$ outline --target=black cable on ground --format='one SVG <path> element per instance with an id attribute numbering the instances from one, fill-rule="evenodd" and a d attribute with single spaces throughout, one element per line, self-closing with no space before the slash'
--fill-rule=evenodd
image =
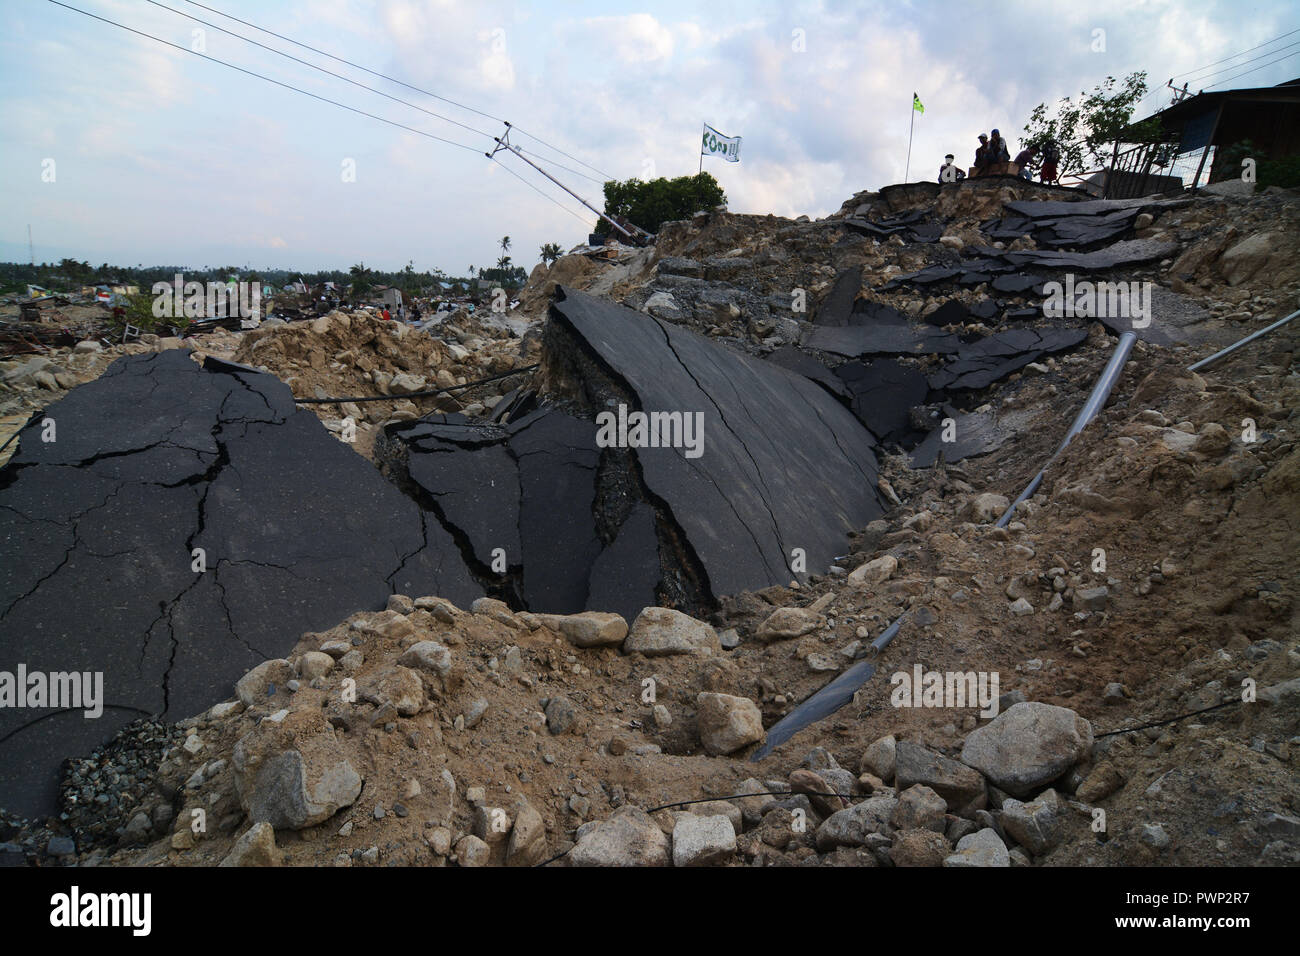
<path id="1" fill-rule="evenodd" d="M 295 404 L 336 404 L 346 402 L 362 403 L 376 401 L 389 401 L 436 396 L 474 387 L 480 385 L 537 369 L 540 365 L 534 364 L 459 385 L 439 389 L 392 395 L 316 398 L 295 398 Z"/>
<path id="2" fill-rule="evenodd" d="M 1243 703 L 1243 700 L 1232 700 L 1200 710 L 1191 712 L 1163 720 L 1141 725 L 1136 727 L 1111 731 L 1094 735 L 1098 738 L 1134 732 L 1154 727 L 1163 726 L 1191 717 L 1215 711 Z"/>

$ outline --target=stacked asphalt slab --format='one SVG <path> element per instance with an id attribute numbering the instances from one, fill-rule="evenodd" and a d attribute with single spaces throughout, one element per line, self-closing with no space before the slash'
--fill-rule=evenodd
<path id="1" fill-rule="evenodd" d="M 201 368 L 183 349 L 121 358 L 99 379 L 75 389 L 35 418 L 21 434 L 19 451 L 0 474 L 0 537 L 10 558 L 0 563 L 0 670 L 102 674 L 104 713 L 89 719 L 80 707 L 0 707 L 0 805 L 20 814 L 52 810 L 62 757 L 91 750 L 133 719 L 150 714 L 180 720 L 230 696 L 234 681 L 261 661 L 287 654 L 304 631 L 328 628 L 354 611 L 381 609 L 390 593 L 435 593 L 465 603 L 482 593 L 447 534 L 369 464 L 327 432 L 313 414 L 295 409 L 290 389 L 271 375 L 210 359 Z"/>
<path id="2" fill-rule="evenodd" d="M 534 610 L 562 613 L 592 608 L 634 615 L 647 604 L 669 603 L 695 610 L 723 595 L 788 582 L 797 548 L 811 568 L 826 567 L 843 548 L 847 533 L 882 513 L 876 494 L 877 467 L 872 434 L 834 397 L 804 376 L 733 350 L 670 323 L 570 290 L 560 289 L 543 343 L 543 370 L 562 403 L 543 406 L 506 426 L 472 427 L 451 417 L 390 426 L 387 436 L 405 446 L 407 471 L 421 498 L 453 534 L 477 569 L 486 567 L 493 548 L 504 548 L 509 568 L 497 581 L 502 596 Z M 627 412 L 699 413 L 703 428 L 698 454 L 685 447 L 599 447 L 596 415 L 621 407 Z M 491 491 L 481 487 L 488 473 L 499 477 Z"/>

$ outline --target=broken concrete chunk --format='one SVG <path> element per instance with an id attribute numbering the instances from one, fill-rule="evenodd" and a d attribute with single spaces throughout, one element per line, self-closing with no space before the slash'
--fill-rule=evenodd
<path id="1" fill-rule="evenodd" d="M 537 616 L 542 625 L 562 635 L 575 646 L 585 648 L 619 644 L 624 641 L 629 629 L 626 620 L 619 614 L 597 611 L 588 611 L 570 615 L 541 614 Z"/>
<path id="2" fill-rule="evenodd" d="M 637 807 L 626 806 L 617 810 L 608 819 L 585 828 L 569 856 L 571 865 L 613 867 L 669 866 L 672 861 L 670 842 L 657 823 L 643 810 Z"/>
<path id="3" fill-rule="evenodd" d="M 1055 780 L 1091 752 L 1093 737 L 1090 723 L 1070 709 L 1038 702 L 1017 703 L 992 721 L 969 734 L 961 752 L 962 763 L 983 773 L 998 788 L 1018 798 Z"/>
<path id="4" fill-rule="evenodd" d="M 756 704 L 751 699 L 723 694 L 705 692 L 696 697 L 697 719 L 701 741 L 706 751 L 712 755 L 728 754 L 762 740 L 764 735 L 761 714 Z"/>
<path id="5" fill-rule="evenodd" d="M 636 618 L 623 644 L 624 653 L 640 653 L 648 657 L 682 654 L 706 655 L 722 651 L 718 635 L 712 626 L 673 609 L 647 606 Z"/>
<path id="6" fill-rule="evenodd" d="M 263 662 L 240 678 L 235 685 L 236 696 L 247 707 L 265 702 L 272 689 L 283 690 L 285 684 L 296 676 L 295 668 L 288 660 L 276 659 Z"/>
<path id="7" fill-rule="evenodd" d="M 736 853 L 735 829 L 727 815 L 697 815 L 688 813 L 677 816 L 672 833 L 672 853 L 673 865 L 677 867 L 708 866 L 724 863 Z"/>
<path id="8" fill-rule="evenodd" d="M 263 722 L 238 741 L 233 752 L 232 765 L 241 805 L 254 823 L 265 822 L 277 829 L 302 829 L 324 821 L 343 807 L 351 805 L 361 793 L 362 779 L 343 755 L 333 729 L 319 712 L 301 711 L 292 713 L 279 722 Z"/>

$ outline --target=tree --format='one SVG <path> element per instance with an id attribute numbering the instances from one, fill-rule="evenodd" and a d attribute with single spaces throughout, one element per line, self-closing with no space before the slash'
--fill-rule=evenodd
<path id="1" fill-rule="evenodd" d="M 511 238 L 507 235 L 502 238 L 499 242 L 503 255 L 508 252 L 511 245 Z"/>
<path id="2" fill-rule="evenodd" d="M 560 245 L 556 243 L 545 243 L 540 248 L 540 255 L 542 262 L 548 266 L 554 262 L 563 255 L 563 251 Z"/>
<path id="3" fill-rule="evenodd" d="M 369 291 L 373 284 L 373 271 L 365 266 L 363 262 L 351 267 L 350 274 L 352 278 L 351 291 L 353 295 L 362 295 Z"/>
<path id="4" fill-rule="evenodd" d="M 701 173 L 695 176 L 685 176 L 672 179 L 660 178 L 645 182 L 635 178 L 623 182 L 609 181 L 604 184 L 605 214 L 613 218 L 621 217 L 650 233 L 656 233 L 664 222 L 691 218 L 694 214 L 726 203 L 726 195 L 710 173 Z M 596 235 L 607 235 L 612 228 L 603 218 L 596 226 Z"/>
<path id="5" fill-rule="evenodd" d="M 1123 135 L 1125 142 L 1153 142 L 1159 137 L 1159 122 L 1153 119 L 1130 127 L 1129 122 L 1135 106 L 1147 93 L 1146 72 L 1138 71 L 1127 76 L 1116 91 L 1117 80 L 1110 75 L 1090 93 L 1081 92 L 1077 99 L 1063 98 L 1050 116 L 1046 105 L 1041 103 L 1032 111 L 1030 119 L 1024 128 L 1024 146 L 1040 149 L 1049 140 L 1055 141 L 1061 153 L 1058 169 L 1061 176 L 1081 173 L 1091 166 L 1103 166 L 1108 163 L 1112 144 Z"/>

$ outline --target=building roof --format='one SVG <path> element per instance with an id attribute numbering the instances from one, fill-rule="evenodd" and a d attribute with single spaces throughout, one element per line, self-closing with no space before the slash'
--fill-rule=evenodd
<path id="1" fill-rule="evenodd" d="M 1165 131 L 1172 134 L 1177 133 L 1188 123 L 1199 119 L 1211 111 L 1230 102 L 1300 104 L 1300 77 L 1274 86 L 1198 93 L 1188 97 L 1125 128 L 1120 134 L 1119 139 L 1125 141 L 1124 135 L 1140 122 L 1155 118 L 1159 119 Z"/>

